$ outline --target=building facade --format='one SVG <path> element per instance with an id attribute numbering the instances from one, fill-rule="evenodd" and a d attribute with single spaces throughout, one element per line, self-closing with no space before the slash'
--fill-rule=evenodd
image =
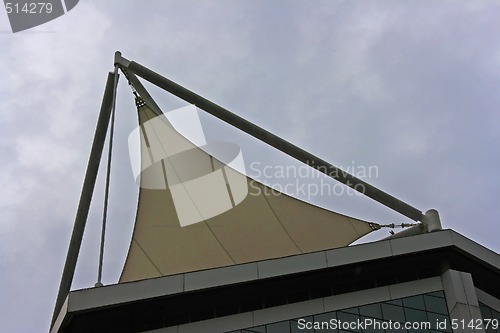
<path id="1" fill-rule="evenodd" d="M 293 256 L 101 287 L 70 292 L 51 332 L 96 332 L 207 333 L 226 332 L 237 333 L 340 332 L 500 332 L 500 255 L 451 230 L 440 231 Z"/>

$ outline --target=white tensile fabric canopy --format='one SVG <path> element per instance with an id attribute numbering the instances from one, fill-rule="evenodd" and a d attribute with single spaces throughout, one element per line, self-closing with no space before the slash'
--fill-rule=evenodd
<path id="1" fill-rule="evenodd" d="M 265 191 L 266 187 L 238 171 L 235 165 L 241 162 L 241 155 L 236 151 L 230 159 L 221 162 L 178 133 L 165 117 L 158 116 L 145 104 L 138 106 L 140 127 L 138 131 L 140 138 L 140 189 L 135 226 L 129 251 L 121 277 L 120 282 L 134 281 L 186 272 L 232 265 L 311 252 L 345 246 L 376 229 L 378 225 L 333 212 L 283 194 L 276 195 L 276 191 Z M 253 192 L 247 191 L 251 184 Z"/>

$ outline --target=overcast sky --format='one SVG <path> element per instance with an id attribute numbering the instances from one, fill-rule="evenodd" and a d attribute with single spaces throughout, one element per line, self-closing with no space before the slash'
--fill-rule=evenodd
<path id="1" fill-rule="evenodd" d="M 11 34 L 6 12 L 0 9 L 0 332 L 47 332 L 78 202 L 107 73 L 113 69 L 113 55 L 116 50 L 225 107 L 243 117 L 334 164 L 345 168 L 375 166 L 379 173 L 367 176 L 365 180 L 424 211 L 435 207 L 440 213 L 443 227 L 450 228 L 498 253 L 499 249 L 500 159 L 500 3 L 491 1 L 369 1 L 110 1 L 82 0 L 73 10 L 54 21 L 21 33 Z M 136 125 L 136 114 L 130 89 L 122 75 L 118 90 L 116 131 L 110 199 L 109 227 L 103 283 L 116 283 L 130 239 L 137 195 L 127 150 L 127 137 Z M 73 288 L 91 287 L 95 283 L 104 178 L 100 174 Z M 409 222 L 406 218 L 369 199 L 356 196 L 313 197 L 315 203 L 340 212 L 379 223 Z M 151 89 L 163 109 L 168 111 L 187 104 Z M 381 230 L 360 241 L 376 240 L 388 236 L 388 230 Z"/>

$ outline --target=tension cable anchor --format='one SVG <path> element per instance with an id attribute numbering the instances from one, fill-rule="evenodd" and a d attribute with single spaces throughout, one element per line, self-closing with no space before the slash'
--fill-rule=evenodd
<path id="1" fill-rule="evenodd" d="M 398 224 L 392 223 L 390 224 L 380 225 L 381 229 L 382 227 L 394 229 L 395 228 L 406 228 L 414 226 L 420 224 L 418 223 L 402 223 Z"/>

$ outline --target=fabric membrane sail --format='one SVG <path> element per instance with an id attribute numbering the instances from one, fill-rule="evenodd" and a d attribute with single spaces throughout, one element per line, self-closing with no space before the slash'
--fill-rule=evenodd
<path id="1" fill-rule="evenodd" d="M 135 225 L 127 258 L 119 282 L 126 282 L 287 256 L 346 246 L 363 236 L 378 228 L 378 225 L 343 215 L 315 206 L 282 193 L 277 195 L 276 191 L 266 191 L 266 187 L 237 170 L 242 161 L 238 148 L 229 144 L 221 148 L 227 157 L 213 156 L 177 132 L 164 116 L 159 116 L 143 103 L 138 103 L 139 122 L 140 160 L 135 167 L 140 168 L 140 187 Z M 253 191 L 247 191 L 251 184 Z"/>

